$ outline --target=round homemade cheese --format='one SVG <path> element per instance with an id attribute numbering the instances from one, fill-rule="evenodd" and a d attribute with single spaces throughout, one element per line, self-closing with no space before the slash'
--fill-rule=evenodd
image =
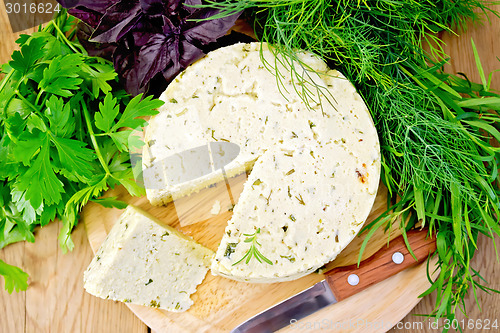
<path id="1" fill-rule="evenodd" d="M 275 282 L 298 278 L 313 271 L 332 260 L 344 249 L 359 231 L 371 210 L 378 189 L 380 170 L 380 151 L 377 133 L 366 105 L 351 83 L 338 71 L 329 69 L 321 59 L 309 53 L 297 53 L 303 64 L 295 63 L 295 71 L 290 71 L 288 63 L 282 58 L 277 58 L 265 43 L 235 44 L 216 50 L 188 68 L 173 81 L 161 97 L 166 103 L 148 125 L 143 156 L 143 168 L 154 171 L 144 174 L 148 197 L 152 204 L 163 204 L 222 180 L 225 173 L 215 169 L 193 180 L 181 182 L 166 181 L 165 171 L 169 168 L 161 161 L 169 161 L 171 156 L 214 141 L 227 141 L 240 145 L 239 155 L 223 168 L 228 177 L 251 170 L 211 266 L 212 273 L 233 279 L 252 282 Z M 308 106 L 304 102 L 303 94 L 307 94 Z M 189 170 L 196 162 L 191 165 L 181 165 Z M 273 72 L 278 65 L 279 77 Z"/>

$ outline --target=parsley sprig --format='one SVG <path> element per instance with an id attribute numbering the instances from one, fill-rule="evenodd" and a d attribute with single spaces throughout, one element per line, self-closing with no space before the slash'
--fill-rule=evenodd
<path id="1" fill-rule="evenodd" d="M 141 147 L 142 143 L 133 131 L 141 128 L 147 123 L 142 117 L 154 115 L 163 102 L 139 95 L 133 98 L 118 87 L 116 74 L 111 63 L 103 59 L 89 56 L 81 45 L 74 38 L 76 22 L 63 11 L 42 29 L 30 35 L 21 35 L 17 42 L 21 49 L 13 52 L 11 61 L 2 68 L 5 76 L 0 85 L 0 248 L 15 242 L 26 240 L 31 242 L 35 240 L 33 230 L 38 225 L 42 226 L 57 218 L 61 220 L 63 226 L 59 236 L 59 242 L 64 252 L 74 247 L 70 234 L 77 222 L 80 209 L 91 199 L 108 207 L 112 206 L 123 207 L 123 203 L 109 198 L 99 199 L 103 192 L 118 185 L 123 185 L 132 196 L 144 195 L 144 189 L 135 182 L 130 159 L 129 151 Z M 0 274 L 4 276 L 8 291 L 27 289 L 27 274 L 17 268 L 0 261 Z"/>
<path id="2" fill-rule="evenodd" d="M 270 265 L 274 264 L 259 251 L 257 246 L 261 246 L 261 245 L 257 240 L 257 235 L 260 234 L 260 228 L 258 228 L 254 233 L 250 234 L 244 234 L 244 236 L 248 237 L 243 241 L 246 243 L 251 243 L 251 246 L 242 258 L 233 264 L 233 266 L 238 264 L 244 260 L 247 265 L 254 256 L 261 264 L 263 260 L 264 262 Z"/>

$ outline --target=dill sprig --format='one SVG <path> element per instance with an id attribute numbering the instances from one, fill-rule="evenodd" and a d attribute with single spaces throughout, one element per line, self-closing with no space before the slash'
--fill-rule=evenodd
<path id="1" fill-rule="evenodd" d="M 491 79 L 487 81 L 474 48 L 482 84 L 471 83 L 467 78 L 443 73 L 441 69 L 447 58 L 436 33 L 443 30 L 452 33 L 457 29 L 465 29 L 468 22 L 480 20 L 487 11 L 499 15 L 489 8 L 496 1 L 464 0 L 419 1 L 415 0 L 333 0 L 223 0 L 210 2 L 209 6 L 222 10 L 219 16 L 245 10 L 259 40 L 272 44 L 277 60 L 288 65 L 298 82 L 304 81 L 304 67 L 295 51 L 302 49 L 318 54 L 333 68 L 339 69 L 356 87 L 368 105 L 380 137 L 382 157 L 382 179 L 388 188 L 393 205 L 382 215 L 363 229 L 367 232 L 361 252 L 377 228 L 388 228 L 391 222 L 400 217 L 403 234 L 418 222 L 429 227 L 429 233 L 437 233 L 439 276 L 426 293 L 437 292 L 437 298 L 434 311 L 429 316 L 453 319 L 458 308 L 465 312 L 464 297 L 471 290 L 476 298 L 477 289 L 490 291 L 482 278 L 470 263 L 477 246 L 477 240 L 480 233 L 492 238 L 500 234 L 499 219 L 499 172 L 500 148 L 491 145 L 492 138 L 500 141 L 500 95 L 490 90 Z M 308 106 L 315 88 L 306 84 L 301 96 Z M 269 64 L 268 68 L 276 73 L 278 87 L 280 83 L 279 67 Z M 424 51 L 423 45 L 428 45 L 428 52 Z"/>
<path id="2" fill-rule="evenodd" d="M 477 247 L 477 240 L 480 233 L 487 235 L 494 243 L 494 235 L 500 235 L 498 220 L 500 204 L 498 186 L 500 179 L 498 175 L 499 148 L 492 145 L 491 139 L 500 139 L 499 125 L 500 119 L 497 113 L 489 113 L 491 109 L 500 110 L 500 95 L 462 78 L 442 73 L 437 65 L 424 69 L 412 64 L 411 68 L 402 69 L 415 84 L 412 88 L 383 91 L 376 88 L 366 89 L 364 96 L 376 106 L 386 105 L 383 115 L 384 119 L 378 118 L 377 125 L 383 151 L 383 163 L 382 178 L 392 194 L 393 203 L 400 198 L 389 210 L 363 229 L 369 231 L 363 244 L 362 251 L 376 228 L 387 227 L 394 218 L 403 216 L 401 227 L 404 232 L 419 222 L 428 226 L 430 234 L 437 232 L 439 277 L 423 295 L 436 291 L 437 295 L 435 309 L 431 315 L 437 318 L 446 317 L 452 320 L 458 307 L 465 313 L 464 297 L 472 290 L 477 302 L 477 289 L 494 291 L 487 287 L 484 279 L 470 264 Z"/>
<path id="3" fill-rule="evenodd" d="M 339 0 L 335 1 L 323 0 L 223 0 L 219 1 L 208 1 L 210 7 L 219 9 L 220 13 L 215 18 L 231 15 L 236 12 L 246 10 L 248 19 L 253 21 L 255 32 L 259 40 L 273 44 L 277 53 L 290 63 L 293 72 L 301 76 L 302 65 L 295 52 L 301 49 L 315 53 L 326 61 L 343 67 L 346 73 L 352 73 L 353 82 L 361 83 L 372 81 L 387 88 L 391 87 L 395 78 L 386 73 L 386 69 L 411 57 L 418 56 L 422 61 L 427 57 L 422 48 L 423 42 L 430 46 L 430 53 L 438 60 L 446 57 L 435 34 L 438 30 L 454 33 L 454 29 L 465 29 L 468 21 L 480 21 L 481 15 L 476 11 L 488 12 L 494 1 L 469 0 L 453 1 L 449 0 L 433 1 L 406 0 L 398 1 L 389 0 L 365 1 Z"/>
<path id="4" fill-rule="evenodd" d="M 250 247 L 243 257 L 239 260 L 237 262 L 233 263 L 233 266 L 238 264 L 244 260 L 247 265 L 254 256 L 261 264 L 263 260 L 264 262 L 270 265 L 274 264 L 267 258 L 258 250 L 257 246 L 261 246 L 261 245 L 257 240 L 257 235 L 260 234 L 260 228 L 258 228 L 254 233 L 250 234 L 244 234 L 244 236 L 248 237 L 243 241 L 246 243 L 251 243 Z"/>

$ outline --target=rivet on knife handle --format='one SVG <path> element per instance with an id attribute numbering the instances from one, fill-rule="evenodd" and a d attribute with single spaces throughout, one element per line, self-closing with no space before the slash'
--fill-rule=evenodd
<path id="1" fill-rule="evenodd" d="M 389 247 L 384 247 L 371 257 L 362 262 L 359 268 L 355 265 L 333 269 L 325 274 L 325 279 L 309 288 L 257 314 L 232 330 L 231 333 L 263 333 L 274 332 L 290 324 L 292 320 L 299 320 L 322 308 L 336 303 L 407 268 L 425 260 L 436 248 L 435 240 L 427 237 L 428 230 L 407 232 L 408 241 L 418 261 L 411 256 L 406 247 L 403 236 L 390 241 Z"/>
<path id="2" fill-rule="evenodd" d="M 429 254 L 434 252 L 436 249 L 435 239 L 428 237 L 426 232 L 416 231 L 409 231 L 407 235 L 409 243 L 418 261 L 416 261 L 409 252 L 402 237 L 399 237 L 391 241 L 389 247 L 384 247 L 372 256 L 361 263 L 359 268 L 355 265 L 336 268 L 324 274 L 325 278 L 337 300 L 341 301 L 379 282 L 427 259 Z"/>

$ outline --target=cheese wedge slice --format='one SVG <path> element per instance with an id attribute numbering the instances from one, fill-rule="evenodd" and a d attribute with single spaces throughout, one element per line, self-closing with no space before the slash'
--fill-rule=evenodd
<path id="1" fill-rule="evenodd" d="M 252 282 L 272 282 L 296 279 L 313 271 L 335 258 L 360 230 L 372 207 L 379 186 L 380 156 L 378 136 L 366 105 L 351 83 L 338 71 L 329 69 L 323 61 L 309 53 L 297 53 L 304 66 L 295 63 L 295 71 L 290 71 L 290 64 L 275 55 L 266 44 L 253 43 L 234 45 L 213 51 L 180 74 L 161 96 L 166 103 L 150 121 L 146 133 L 146 145 L 143 152 L 144 167 L 158 165 L 156 176 L 150 177 L 147 195 L 152 204 L 161 204 L 201 189 L 223 179 L 222 172 L 214 172 L 185 183 L 163 184 L 161 161 L 176 153 L 214 141 L 228 141 L 240 145 L 239 156 L 225 166 L 225 173 L 230 177 L 246 170 L 251 172 L 233 212 L 211 267 L 213 273 L 233 279 Z M 267 67 L 277 66 L 280 74 L 278 78 Z M 309 105 L 305 105 L 302 96 L 305 92 L 308 96 Z"/>
<path id="2" fill-rule="evenodd" d="M 211 250 L 204 247 L 171 227 L 158 224 L 156 219 L 136 207 L 129 206 L 120 217 L 97 252 L 84 274 L 84 288 L 91 294 L 97 297 L 158 308 L 176 312 L 186 311 L 193 303 L 189 296 L 196 291 L 197 285 L 201 283 L 207 273 L 213 254 Z"/>

